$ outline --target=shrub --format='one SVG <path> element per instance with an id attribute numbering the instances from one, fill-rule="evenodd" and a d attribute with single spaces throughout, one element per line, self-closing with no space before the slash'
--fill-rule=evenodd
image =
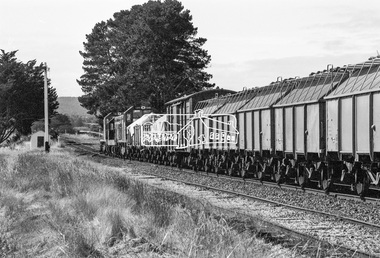
<path id="1" fill-rule="evenodd" d="M 124 234 L 128 233 L 128 229 L 126 226 L 120 213 L 120 211 L 114 210 L 110 212 L 109 211 L 108 216 L 107 216 L 111 226 L 111 230 L 108 243 L 107 243 L 110 247 L 114 245 L 114 244 L 117 240 L 121 240 L 123 238 Z"/>
<path id="2" fill-rule="evenodd" d="M 51 187 L 54 193 L 59 197 L 64 197 L 72 195 L 75 181 L 74 183 L 73 177 L 71 171 L 66 169 L 66 167 L 61 164 L 58 163 L 55 169 L 49 172 L 50 176 Z"/>
<path id="3" fill-rule="evenodd" d="M 88 200 L 85 193 L 79 193 L 79 194 L 75 196 L 71 203 L 71 207 L 78 213 L 83 216 L 89 221 L 93 220 L 96 215 L 98 208 L 96 204 Z"/>
<path id="4" fill-rule="evenodd" d="M 134 181 L 132 185 L 133 186 L 129 188 L 128 193 L 135 202 L 135 203 L 132 208 L 132 210 L 138 213 L 141 212 L 146 197 L 145 194 L 145 188 L 144 184 L 138 181 Z"/>

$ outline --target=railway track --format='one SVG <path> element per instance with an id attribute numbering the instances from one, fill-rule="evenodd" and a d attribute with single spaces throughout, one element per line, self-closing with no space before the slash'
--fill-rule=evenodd
<path id="1" fill-rule="evenodd" d="M 354 194 L 341 193 L 332 191 L 327 193 L 326 191 L 312 188 L 305 187 L 301 187 L 296 185 L 278 184 L 273 182 L 265 181 L 259 181 L 255 179 L 248 178 L 244 179 L 240 177 L 233 177 L 222 174 L 217 175 L 213 173 L 207 173 L 203 171 L 194 172 L 189 169 L 181 169 L 179 170 L 188 173 L 195 173 L 200 174 L 204 176 L 211 177 L 216 177 L 225 178 L 229 180 L 233 180 L 239 182 L 248 182 L 259 185 L 263 185 L 277 188 L 293 190 L 298 192 L 307 193 L 311 193 L 325 196 L 326 194 L 338 199 L 350 200 L 354 200 L 366 202 L 371 203 L 380 203 L 380 198 L 364 197 Z M 72 145 L 76 145 L 77 150 L 83 155 L 87 152 L 95 156 L 104 157 L 109 157 L 109 156 L 99 153 L 98 149 L 95 148 L 90 145 L 85 145 L 69 139 L 67 138 L 63 138 L 68 144 Z M 380 189 L 371 189 L 375 191 L 379 191 Z M 137 160 L 133 162 L 138 162 Z M 140 163 L 144 164 L 143 162 Z"/>
<path id="2" fill-rule="evenodd" d="M 367 227 L 380 229 L 380 225 L 366 222 L 355 219 L 326 212 L 322 211 L 314 210 L 287 204 L 276 201 L 245 194 L 213 187 L 209 186 L 205 186 L 200 184 L 190 183 L 186 181 L 170 177 L 160 176 L 163 178 L 170 180 L 174 180 L 185 184 L 189 184 L 194 186 L 201 187 L 211 190 L 222 192 L 242 197 L 249 199 L 255 200 L 268 203 L 275 205 L 283 206 L 294 210 L 307 212 L 316 213 L 322 215 L 331 217 L 335 217 L 336 219 L 343 220 Z M 378 200 L 373 200 L 373 202 L 378 202 Z M 255 180 L 252 182 L 256 184 Z M 288 189 L 294 189 L 293 187 Z M 192 173 L 188 172 L 186 173 Z"/>
<path id="3" fill-rule="evenodd" d="M 255 179 L 249 178 L 244 179 L 240 177 L 233 177 L 222 174 L 217 175 L 213 173 L 208 173 L 201 171 L 197 172 L 193 172 L 187 169 L 183 169 L 180 171 L 184 171 L 188 173 L 199 173 L 203 175 L 203 176 L 224 178 L 240 182 L 248 182 L 254 184 L 267 186 L 296 191 L 302 193 L 311 193 L 325 196 L 326 194 L 335 198 L 347 200 L 354 200 L 366 202 L 371 203 L 380 203 L 380 199 L 371 197 L 362 197 L 354 194 L 350 194 L 335 192 L 325 192 L 327 191 L 312 188 L 302 187 L 296 185 L 278 184 L 273 182 L 265 181 L 259 181 Z"/>
<path id="4" fill-rule="evenodd" d="M 169 169 L 168 167 L 133 161 L 136 166 L 143 167 L 145 173 L 168 180 L 174 181 L 199 188 L 226 194 L 229 196 L 224 202 L 230 202 L 236 198 L 243 198 L 250 201 L 249 212 L 234 210 L 243 216 L 266 217 L 262 222 L 268 224 L 270 228 L 276 228 L 294 238 L 302 239 L 306 239 L 321 246 L 335 246 L 338 256 L 357 257 L 380 257 L 380 238 L 380 224 L 373 223 L 331 213 L 292 205 L 272 200 L 268 198 L 263 198 L 240 192 L 213 186 L 213 185 L 205 183 L 195 182 L 189 179 L 193 177 L 200 177 L 199 181 L 210 181 L 221 180 L 239 183 L 241 184 L 243 180 L 239 178 L 232 178 L 225 176 L 219 176 L 187 170 Z M 85 155 L 98 156 L 104 158 L 108 157 L 100 154 L 90 146 L 83 145 L 79 143 L 66 141 L 71 146 L 78 150 L 79 155 Z M 338 198 L 359 200 L 359 197 L 343 195 L 338 193 L 333 196 Z M 275 184 L 264 182 L 264 186 L 259 187 L 280 188 Z M 259 183 L 252 180 L 246 180 L 243 184 L 254 184 L 259 186 Z M 313 190 L 303 190 L 295 188 L 297 191 L 318 193 Z M 366 202 L 378 202 L 378 200 L 373 200 L 367 197 Z M 188 174 L 188 176 L 181 179 L 176 176 L 180 175 Z M 263 215 L 261 211 L 270 209 L 270 212 Z M 280 186 L 283 188 L 293 188 L 293 192 L 295 187 L 287 186 Z"/>

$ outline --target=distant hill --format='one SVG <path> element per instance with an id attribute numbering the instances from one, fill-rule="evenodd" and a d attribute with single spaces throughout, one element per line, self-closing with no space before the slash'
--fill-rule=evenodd
<path id="1" fill-rule="evenodd" d="M 58 97 L 59 107 L 57 111 L 58 113 L 65 114 L 69 116 L 91 117 L 92 115 L 87 114 L 87 109 L 83 108 L 80 104 L 78 97 Z"/>

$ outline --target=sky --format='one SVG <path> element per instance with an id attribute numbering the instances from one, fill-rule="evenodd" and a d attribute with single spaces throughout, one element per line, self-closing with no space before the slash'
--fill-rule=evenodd
<path id="1" fill-rule="evenodd" d="M 198 28 L 198 37 L 206 38 L 207 42 L 203 47 L 211 56 L 212 61 L 206 71 L 214 76 L 211 82 L 222 88 L 238 91 L 247 88 L 264 86 L 280 77 L 284 79 L 297 76 L 302 77 L 314 72 L 326 69 L 327 65 L 331 64 L 335 67 L 366 61 L 369 57 L 378 55 L 380 51 L 380 0 L 374 0 L 313 0 L 182 0 L 182 5 L 192 13 L 194 27 Z M 50 67 L 49 78 L 59 97 L 84 95 L 76 81 L 83 73 L 82 67 L 83 59 L 78 52 L 83 50 L 83 44 L 86 40 L 86 34 L 90 34 L 96 23 L 110 19 L 116 11 L 131 9 L 132 5 L 143 4 L 146 0 L 2 0 L 0 6 L 0 48 L 7 52 L 18 50 L 16 57 L 23 62 L 36 59 L 38 63 L 45 62 Z"/>

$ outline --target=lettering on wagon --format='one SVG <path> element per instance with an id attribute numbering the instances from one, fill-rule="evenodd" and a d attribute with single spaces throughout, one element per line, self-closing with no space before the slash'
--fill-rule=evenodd
<path id="1" fill-rule="evenodd" d="M 209 114 L 205 114 L 201 111 L 198 111 L 193 114 L 167 114 L 161 115 L 155 114 L 151 114 L 149 121 L 142 124 L 142 145 L 146 146 L 165 147 L 172 147 L 178 149 L 185 149 L 185 148 L 217 143 L 231 144 L 232 145 L 237 144 L 237 138 L 239 133 L 236 127 L 236 118 L 234 115 L 226 114 L 218 114 L 219 119 Z M 220 117 L 224 117 L 224 121 L 220 121 Z"/>

